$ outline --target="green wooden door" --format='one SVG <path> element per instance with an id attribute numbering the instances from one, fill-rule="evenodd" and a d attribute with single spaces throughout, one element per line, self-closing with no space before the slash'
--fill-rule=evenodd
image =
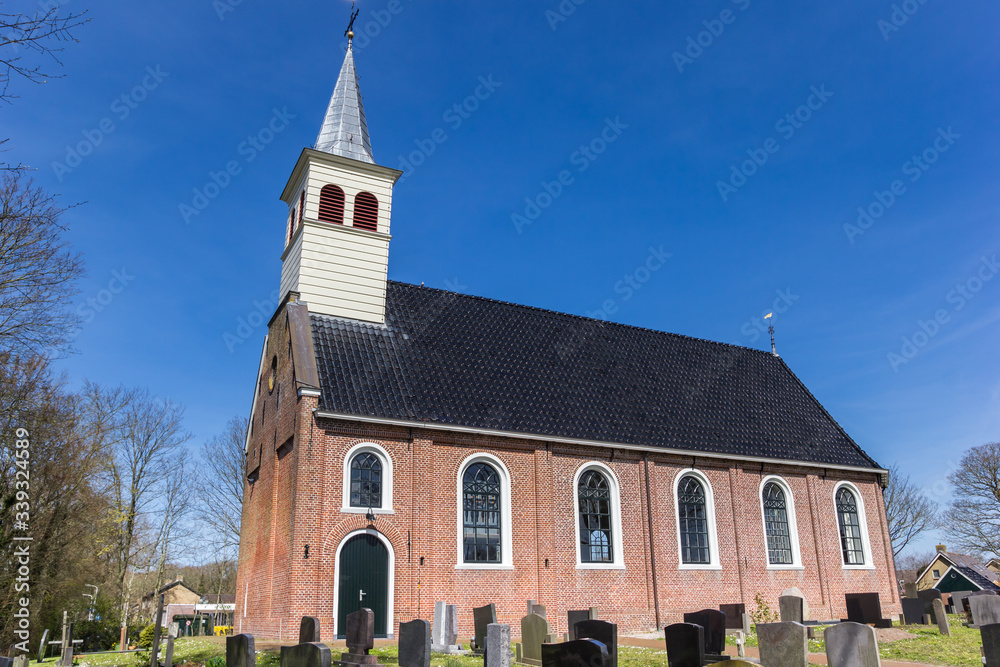
<path id="1" fill-rule="evenodd" d="M 337 627 L 338 638 L 346 636 L 346 616 L 364 607 L 370 608 L 374 612 L 375 636 L 386 636 L 387 632 L 389 563 L 388 551 L 382 542 L 372 534 L 361 534 L 350 539 L 341 549 L 339 565 Z"/>

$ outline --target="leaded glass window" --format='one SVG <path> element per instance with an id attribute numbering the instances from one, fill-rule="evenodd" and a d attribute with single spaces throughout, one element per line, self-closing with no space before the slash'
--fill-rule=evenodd
<path id="1" fill-rule="evenodd" d="M 370 452 L 362 452 L 355 456 L 351 462 L 350 506 L 362 508 L 382 508 L 382 463 L 378 456 Z"/>
<path id="2" fill-rule="evenodd" d="M 602 473 L 590 470 L 584 473 L 580 479 L 578 489 L 580 532 L 580 549 L 581 563 L 606 563 L 613 562 L 612 543 L 611 494 L 607 479 Z"/>
<path id="3" fill-rule="evenodd" d="M 678 489 L 678 511 L 680 530 L 682 564 L 707 564 L 711 562 L 710 553 L 708 523 L 706 501 L 706 495 L 701 482 L 695 476 L 685 476 L 680 482 Z"/>
<path id="4" fill-rule="evenodd" d="M 769 565 L 789 565 L 793 564 L 792 548 L 785 493 L 779 484 L 771 482 L 765 485 L 762 498 L 763 504 L 768 557 Z"/>
<path id="5" fill-rule="evenodd" d="M 501 493 L 500 478 L 496 470 L 489 464 L 476 462 L 468 466 L 463 476 L 463 529 L 464 563 L 501 563 Z"/>
<path id="6" fill-rule="evenodd" d="M 858 507 L 855 495 L 846 487 L 840 489 L 836 495 L 836 501 L 844 565 L 864 565 L 864 554 Z"/>

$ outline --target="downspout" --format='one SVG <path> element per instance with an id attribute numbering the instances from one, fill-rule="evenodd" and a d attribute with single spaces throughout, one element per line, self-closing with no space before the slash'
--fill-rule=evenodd
<path id="1" fill-rule="evenodd" d="M 658 632 L 661 626 L 660 608 L 658 598 L 658 583 L 656 571 L 654 542 L 650 487 L 648 453 L 644 453 L 643 459 L 644 463 L 646 507 L 650 552 L 650 561 L 653 583 L 653 594 L 655 623 Z"/>

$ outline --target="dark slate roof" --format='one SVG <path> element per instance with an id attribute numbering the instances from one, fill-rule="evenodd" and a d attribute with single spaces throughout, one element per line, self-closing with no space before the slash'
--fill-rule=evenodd
<path id="1" fill-rule="evenodd" d="M 994 582 L 997 575 L 986 568 L 977 557 L 965 554 L 958 554 L 949 552 L 943 555 L 949 560 L 956 569 L 972 582 L 985 590 L 1000 590 L 1000 588 Z"/>
<path id="2" fill-rule="evenodd" d="M 387 286 L 386 327 L 314 314 L 311 318 L 321 388 L 320 411 L 579 439 L 738 456 L 775 458 L 824 464 L 878 468 L 877 464 L 845 433 L 779 357 L 766 352 L 391 281 Z"/>

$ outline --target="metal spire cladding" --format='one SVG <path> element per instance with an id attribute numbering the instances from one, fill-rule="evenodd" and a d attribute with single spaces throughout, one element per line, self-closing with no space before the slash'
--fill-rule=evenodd
<path id="1" fill-rule="evenodd" d="M 314 148 L 320 151 L 373 164 L 375 164 L 353 55 L 352 42 L 349 40 L 346 56 L 330 101 L 328 109 Z"/>

